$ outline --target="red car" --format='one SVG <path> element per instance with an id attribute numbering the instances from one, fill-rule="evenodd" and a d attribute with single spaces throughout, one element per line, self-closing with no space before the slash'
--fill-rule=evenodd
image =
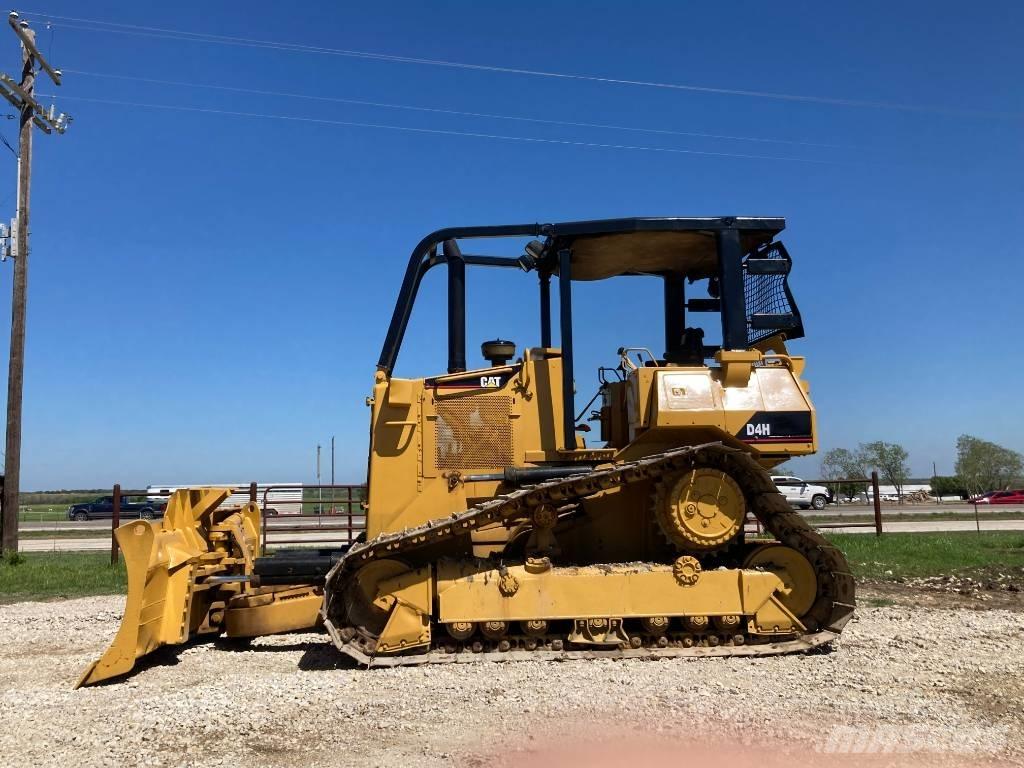
<path id="1" fill-rule="evenodd" d="M 1007 490 L 1005 491 L 998 491 L 989 493 L 972 500 L 973 503 L 982 504 L 1015 504 L 1024 505 L 1024 490 Z"/>

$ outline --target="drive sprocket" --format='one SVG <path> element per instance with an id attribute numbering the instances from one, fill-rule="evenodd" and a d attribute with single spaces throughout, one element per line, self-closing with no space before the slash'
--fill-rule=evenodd
<path id="1" fill-rule="evenodd" d="M 746 503 L 739 485 L 731 476 L 719 469 L 710 467 L 695 467 L 665 478 L 658 484 L 654 500 L 654 515 L 660 529 L 668 541 L 680 550 L 706 552 L 722 547 L 738 535 L 742 528 L 746 514 Z"/>

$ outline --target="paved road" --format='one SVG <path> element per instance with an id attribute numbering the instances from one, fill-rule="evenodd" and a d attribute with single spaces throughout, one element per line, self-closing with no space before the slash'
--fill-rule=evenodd
<path id="1" fill-rule="evenodd" d="M 54 521 L 21 521 L 18 528 L 23 531 L 56 530 L 96 531 L 98 535 L 105 535 L 111 530 L 111 520 L 75 521 L 66 520 Z M 296 524 L 315 525 L 317 518 L 313 517 L 297 518 L 282 516 L 269 519 L 268 525 L 269 529 L 287 528 Z M 346 516 L 323 516 L 324 525 L 340 525 L 346 520 Z M 131 520 L 123 520 L 122 522 L 131 522 Z"/>
<path id="2" fill-rule="evenodd" d="M 923 521 L 896 521 L 883 523 L 883 531 L 892 533 L 976 531 L 976 525 L 974 520 L 958 520 L 936 521 L 921 520 Z M 981 520 L 980 525 L 981 531 L 1024 531 L 1024 519 L 1014 519 L 1010 520 Z M 874 533 L 874 527 L 858 527 L 854 528 L 831 528 L 826 532 L 853 533 Z"/>
<path id="3" fill-rule="evenodd" d="M 67 551 L 92 551 L 99 550 L 108 551 L 110 547 L 110 537 L 96 538 L 80 538 L 21 539 L 20 550 L 26 552 Z M 929 519 L 920 521 L 896 521 L 883 523 L 884 532 L 938 532 L 972 531 L 976 530 L 974 520 L 933 521 Z M 300 545 L 335 544 L 340 538 L 328 532 L 323 533 L 296 533 L 287 536 L 291 544 Z M 1024 531 L 1024 519 L 981 521 L 981 531 Z M 874 533 L 874 527 L 845 527 L 841 528 L 830 528 L 827 532 L 852 533 Z M 269 540 L 272 546 L 276 540 L 274 536 Z"/>
<path id="4" fill-rule="evenodd" d="M 21 552 L 74 551 L 109 551 L 111 544 L 110 536 L 99 538 L 90 537 L 86 538 L 44 538 L 20 539 L 19 548 Z M 345 539 L 341 535 L 325 532 L 323 533 L 302 533 L 292 534 L 287 536 L 271 537 L 270 546 L 292 546 L 311 546 L 315 545 L 332 546 Z"/>
<path id="5" fill-rule="evenodd" d="M 881 511 L 884 518 L 890 515 L 914 515 L 953 514 L 974 515 L 974 506 L 966 503 L 960 504 L 906 504 L 901 506 L 896 504 L 883 504 Z M 857 505 L 830 505 L 823 511 L 802 510 L 803 514 L 809 517 L 818 516 L 836 517 L 865 515 L 873 516 L 874 512 L 873 507 L 869 505 L 855 504 Z M 1019 515 L 1024 515 L 1024 506 L 1016 505 L 978 505 L 978 513 L 1013 513 Z"/>
<path id="6" fill-rule="evenodd" d="M 974 505 L 949 503 L 941 505 L 930 504 L 928 505 L 908 504 L 901 506 L 893 504 L 884 504 L 882 510 L 883 518 L 890 515 L 912 516 L 941 514 L 951 514 L 974 515 Z M 22 521 L 19 526 L 21 530 L 95 530 L 98 536 L 105 534 L 111 527 L 110 520 L 77 521 L 62 520 L 58 521 Z M 830 518 L 839 518 L 851 516 L 873 516 L 873 507 L 858 504 L 856 505 L 833 505 L 819 512 L 812 510 L 802 510 L 806 517 L 826 516 Z M 1024 506 L 1007 505 L 1003 506 L 978 505 L 979 512 L 1013 513 L 1024 518 Z M 309 524 L 312 518 L 297 519 L 282 516 L 269 519 L 269 529 L 288 527 L 299 522 Z M 324 516 L 324 523 L 340 523 L 341 517 Z"/>
<path id="7" fill-rule="evenodd" d="M 42 552 L 89 551 L 104 550 L 109 551 L 111 542 L 109 538 L 100 539 L 94 538 L 55 538 L 53 539 L 20 539 L 19 544 L 19 550 L 23 552 Z"/>

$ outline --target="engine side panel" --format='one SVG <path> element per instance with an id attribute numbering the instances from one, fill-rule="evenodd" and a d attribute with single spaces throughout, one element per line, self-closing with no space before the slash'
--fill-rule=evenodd
<path id="1" fill-rule="evenodd" d="M 623 451 L 624 458 L 642 455 L 661 446 L 690 444 L 716 439 L 749 450 L 770 466 L 793 456 L 814 453 L 817 449 L 815 413 L 809 398 L 806 382 L 801 379 L 802 360 L 782 355 L 765 356 L 755 352 L 720 353 L 721 365 L 714 366 L 640 368 L 631 372 L 627 379 L 626 404 L 630 441 Z"/>
<path id="2" fill-rule="evenodd" d="M 561 359 L 557 350 L 529 350 L 523 363 L 422 379 L 389 379 L 379 373 L 372 400 L 367 537 L 398 530 L 452 514 L 497 493 L 501 481 L 472 479 L 501 473 L 505 468 L 537 462 L 557 452 L 557 431 L 562 419 L 561 399 L 556 395 L 561 379 Z"/>

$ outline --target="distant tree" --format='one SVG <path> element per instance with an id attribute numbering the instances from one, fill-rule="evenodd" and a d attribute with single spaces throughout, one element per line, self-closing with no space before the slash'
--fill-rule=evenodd
<path id="1" fill-rule="evenodd" d="M 962 497 L 968 495 L 968 491 L 964 482 L 959 476 L 932 476 L 930 483 L 932 494 L 937 497 L 952 496 L 957 496 Z"/>
<path id="2" fill-rule="evenodd" d="M 821 462 L 821 473 L 824 480 L 846 480 L 863 478 L 866 480 L 867 474 L 863 457 L 858 452 L 843 448 L 837 448 L 829 451 L 823 455 Z M 838 492 L 844 496 L 850 501 L 866 488 L 865 483 L 840 483 Z"/>
<path id="3" fill-rule="evenodd" d="M 1011 482 L 1020 478 L 1024 472 L 1024 458 L 1017 452 L 994 443 L 964 434 L 957 439 L 957 458 L 955 468 L 957 475 L 962 479 L 969 493 L 978 493 L 1006 488 Z"/>
<path id="4" fill-rule="evenodd" d="M 908 453 L 900 444 L 878 441 L 869 443 L 861 444 L 858 451 L 862 456 L 866 465 L 877 470 L 886 483 L 895 487 L 897 493 L 902 503 L 903 487 L 910 473 L 907 463 Z"/>
<path id="5" fill-rule="evenodd" d="M 821 462 L 821 471 L 824 479 L 842 479 L 866 477 L 864 457 L 858 453 L 845 448 L 837 448 L 829 451 L 823 455 Z"/>

